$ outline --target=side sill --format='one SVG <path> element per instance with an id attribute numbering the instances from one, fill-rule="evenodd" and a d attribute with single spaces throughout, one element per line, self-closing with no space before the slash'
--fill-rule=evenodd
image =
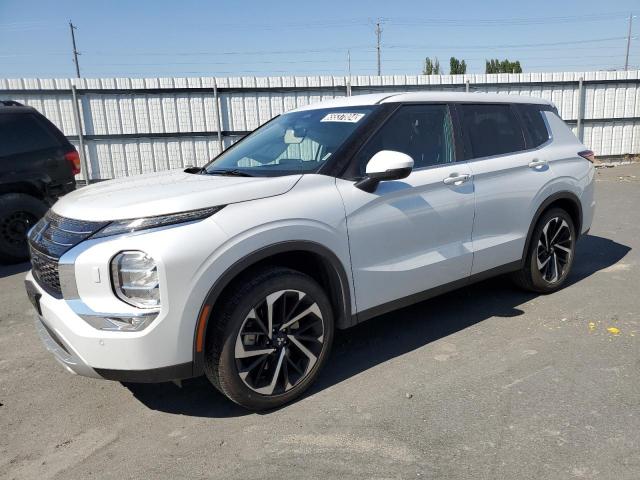
<path id="1" fill-rule="evenodd" d="M 355 314 L 353 324 L 360 323 L 370 319 L 429 299 L 440 295 L 472 284 L 486 279 L 508 273 L 515 272 L 521 268 L 521 259 L 513 262 L 481 272 L 475 274 L 468 277 L 445 284 L 386 303 L 376 306 Z"/>
<path id="2" fill-rule="evenodd" d="M 177 380 L 182 380 L 193 377 L 193 361 L 181 364 L 160 368 L 145 370 L 118 370 L 102 369 L 94 368 L 95 372 L 99 374 L 104 379 L 122 382 L 139 383 L 156 383 L 167 382 Z"/>

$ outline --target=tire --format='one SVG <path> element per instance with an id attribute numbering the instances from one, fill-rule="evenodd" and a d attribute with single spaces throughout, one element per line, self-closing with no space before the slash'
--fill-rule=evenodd
<path id="1" fill-rule="evenodd" d="M 524 267 L 519 271 L 514 273 L 512 278 L 517 285 L 527 290 L 545 294 L 559 290 L 564 284 L 571 270 L 575 255 L 576 233 L 575 226 L 571 217 L 565 210 L 558 208 L 552 208 L 542 214 L 534 228 L 524 260 Z"/>
<path id="2" fill-rule="evenodd" d="M 49 207 L 46 203 L 32 196 L 20 193 L 0 194 L 0 263 L 18 263 L 29 259 L 29 254 L 27 240 L 27 231 L 45 214 Z"/>
<path id="3" fill-rule="evenodd" d="M 231 400 L 250 410 L 263 410 L 279 407 L 299 397 L 316 379 L 329 354 L 334 334 L 334 318 L 331 304 L 324 290 L 309 276 L 288 268 L 272 267 L 245 275 L 235 281 L 229 293 L 217 303 L 221 309 L 217 315 L 211 317 L 206 340 L 204 369 L 207 377 L 214 386 Z M 268 327 L 269 308 L 271 308 L 272 328 Z"/>

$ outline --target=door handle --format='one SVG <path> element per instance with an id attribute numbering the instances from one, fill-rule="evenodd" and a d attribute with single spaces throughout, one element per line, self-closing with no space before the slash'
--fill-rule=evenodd
<path id="1" fill-rule="evenodd" d="M 542 167 L 547 165 L 547 161 L 538 159 L 534 159 L 536 160 L 532 160 L 528 165 L 529 167 L 534 169 L 537 168 Z"/>
<path id="2" fill-rule="evenodd" d="M 471 177 L 471 175 L 467 174 L 453 174 L 443 179 L 443 183 L 447 185 L 460 185 L 468 181 Z"/>

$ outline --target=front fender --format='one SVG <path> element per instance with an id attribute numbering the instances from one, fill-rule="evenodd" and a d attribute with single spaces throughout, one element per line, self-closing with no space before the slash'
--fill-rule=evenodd
<path id="1" fill-rule="evenodd" d="M 213 305 L 224 288 L 239 273 L 253 264 L 270 256 L 288 251 L 307 251 L 317 255 L 338 274 L 343 308 L 339 322 L 351 322 L 351 313 L 356 311 L 345 215 L 341 198 L 335 186 L 335 179 L 321 175 L 304 175 L 300 182 L 289 192 L 279 196 L 229 205 L 216 214 L 213 219 L 227 237 L 225 241 L 213 248 L 194 275 L 194 282 L 190 298 L 186 301 L 185 321 L 198 322 L 193 328 L 195 368 L 201 368 L 202 352 L 198 350 L 198 335 L 202 341 L 206 335 L 206 320 L 209 314 L 204 309 L 206 305 Z"/>

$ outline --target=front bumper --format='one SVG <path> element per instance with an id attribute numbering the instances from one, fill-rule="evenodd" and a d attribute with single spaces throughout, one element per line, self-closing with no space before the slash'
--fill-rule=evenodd
<path id="1" fill-rule="evenodd" d="M 42 317 L 38 315 L 38 317 L 35 323 L 37 331 L 45 347 L 54 357 L 68 372 L 84 376 L 95 378 L 102 378 L 96 371 L 84 362 L 72 348 L 61 341 L 54 331 L 48 327 Z"/>
<path id="2" fill-rule="evenodd" d="M 185 379 L 193 376 L 193 362 L 181 363 L 158 367 L 154 365 L 158 360 L 158 355 L 149 355 L 148 352 L 155 350 L 153 330 L 146 332 L 112 332 L 98 330 L 92 327 L 72 311 L 65 300 L 55 298 L 44 291 L 37 283 L 29 271 L 25 283 L 26 288 L 37 312 L 36 328 L 45 347 L 67 371 L 83 376 L 127 382 L 151 383 Z"/>
<path id="3" fill-rule="evenodd" d="M 212 245 L 222 245 L 228 235 L 210 218 L 205 220 L 109 237 L 85 240 L 63 254 L 58 261 L 59 276 L 62 299 L 47 293 L 29 271 L 26 279 L 35 295 L 39 296 L 40 317 L 46 326 L 73 356 L 72 360 L 67 359 L 65 354 L 58 351 L 57 358 L 76 373 L 93 375 L 89 368 L 102 378 L 124 381 L 143 382 L 156 382 L 188 378 L 201 373 L 201 368 L 194 369 L 195 334 L 200 308 L 211 286 L 219 276 L 218 269 L 228 268 L 226 264 L 216 268 L 212 267 Z M 160 282 L 161 308 L 152 313 L 156 317 L 144 328 L 137 331 L 115 331 L 103 322 L 129 315 L 150 314 L 124 302 L 114 294 L 110 274 L 110 261 L 117 253 L 128 250 L 144 251 L 156 260 Z"/>

